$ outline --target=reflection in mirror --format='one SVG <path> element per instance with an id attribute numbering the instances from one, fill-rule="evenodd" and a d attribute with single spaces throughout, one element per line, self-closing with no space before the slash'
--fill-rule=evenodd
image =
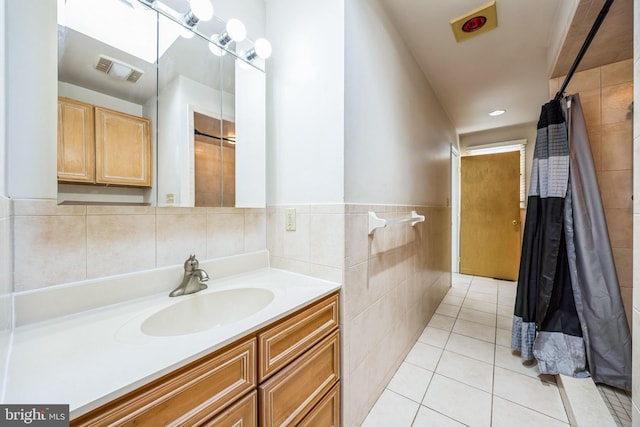
<path id="1" fill-rule="evenodd" d="M 207 187 L 220 189 L 218 196 L 208 195 L 206 204 L 213 206 L 265 207 L 265 98 L 264 57 L 271 51 L 267 41 L 242 40 L 247 30 L 234 16 L 249 20 L 259 33 L 263 31 L 264 7 L 262 0 L 237 0 L 216 4 L 216 16 L 208 7 L 196 10 L 194 1 L 185 0 L 58 0 L 59 18 L 59 112 L 58 135 L 59 171 L 58 198 L 61 203 L 143 204 L 157 206 L 196 206 L 196 169 L 209 168 L 208 162 L 196 160 L 195 153 L 200 142 L 195 133 L 195 116 L 201 114 L 219 122 L 218 157 L 211 159 L 216 165 L 204 172 L 211 180 Z M 236 135 L 236 145 L 233 149 L 224 138 Z M 212 6 L 210 0 L 199 0 L 197 4 Z"/>
<path id="2" fill-rule="evenodd" d="M 157 41 L 157 13 L 135 1 L 109 0 L 58 0 L 58 202 L 63 203 L 121 203 L 155 205 L 153 150 L 155 138 L 157 77 L 156 58 L 159 47 Z"/>
<path id="3" fill-rule="evenodd" d="M 233 85 L 233 81 L 224 78 L 221 57 L 213 54 L 210 48 L 210 41 L 196 33 L 190 38 L 180 39 L 158 59 L 159 74 L 158 119 L 158 161 L 161 172 L 158 183 L 159 206 L 198 206 L 204 199 L 196 200 L 196 166 L 200 177 L 201 197 L 206 192 L 206 203 L 201 206 L 222 206 L 223 197 L 221 176 L 223 157 L 221 139 L 214 139 L 223 135 L 221 121 L 234 122 L 234 96 L 232 90 L 224 89 L 224 85 Z M 170 32 L 179 24 L 164 16 L 159 17 L 159 33 Z M 201 117 L 208 117 L 212 121 L 217 122 L 217 131 L 212 124 L 209 132 L 202 131 L 195 120 Z M 209 155 L 199 157 L 196 163 L 196 146 Z M 214 19 L 206 24 L 216 25 L 223 29 L 223 23 Z M 196 134 L 196 129 L 211 136 L 207 138 Z M 217 188 L 217 197 L 212 193 L 212 188 Z M 208 146 L 200 144 L 206 138 Z M 211 180 L 204 186 L 204 179 Z M 214 157 L 213 147 L 217 150 Z"/>
<path id="4" fill-rule="evenodd" d="M 231 207 L 235 206 L 235 126 L 233 122 L 218 119 L 194 112 L 195 154 L 195 206 L 202 207 L 220 206 Z"/>

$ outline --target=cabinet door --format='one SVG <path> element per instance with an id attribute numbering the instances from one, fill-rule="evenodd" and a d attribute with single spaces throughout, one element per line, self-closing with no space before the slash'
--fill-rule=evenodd
<path id="1" fill-rule="evenodd" d="M 151 186 L 151 159 L 150 120 L 110 110 L 95 107 L 96 161 L 96 183 L 116 185 L 147 187 Z"/>
<path id="2" fill-rule="evenodd" d="M 88 104 L 60 97 L 58 101 L 58 123 L 57 136 L 58 142 L 57 151 L 58 178 L 59 182 L 94 183 L 95 178 L 94 127 L 93 105 Z"/>
<path id="3" fill-rule="evenodd" d="M 257 427 L 257 392 L 255 391 L 250 394 L 225 410 L 213 419 L 201 424 L 197 424 L 197 427 Z"/>
<path id="4" fill-rule="evenodd" d="M 272 377 L 259 387 L 260 407 L 260 425 L 264 427 L 297 425 L 323 398 L 339 380 L 340 365 L 339 336 L 339 331 L 336 330 L 307 352 Z"/>
<path id="5" fill-rule="evenodd" d="M 141 426 L 193 426 L 198 425 L 222 412 L 230 403 L 254 390 L 256 385 L 255 364 L 256 342 L 254 337 L 197 360 L 127 394 L 71 421 L 71 427 L 108 426 L 128 427 Z"/>
<path id="6" fill-rule="evenodd" d="M 258 336 L 259 350 L 259 382 L 263 381 L 299 356 L 318 342 L 330 332 L 339 326 L 339 304 L 338 295 L 336 294 L 281 322 Z"/>
<path id="7" fill-rule="evenodd" d="M 340 427 L 340 383 L 339 381 L 311 411 L 297 427 L 314 427 L 318 426 L 327 427 Z"/>

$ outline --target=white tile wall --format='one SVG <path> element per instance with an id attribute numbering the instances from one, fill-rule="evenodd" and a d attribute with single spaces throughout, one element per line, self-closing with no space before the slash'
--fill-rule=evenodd
<path id="1" fill-rule="evenodd" d="M 343 283 L 341 304 L 343 424 L 347 426 L 360 425 L 431 317 L 450 285 L 449 208 L 424 208 L 409 206 L 327 205 L 298 205 L 294 206 L 272 206 L 267 209 L 267 246 L 270 252 L 271 266 Z M 407 216 L 414 208 L 428 219 L 414 228 L 407 225 L 376 230 L 374 235 L 368 236 L 368 211 L 372 210 L 382 217 Z M 296 231 L 285 231 L 285 208 L 296 208 Z M 384 420 L 394 414 L 380 414 L 380 420 Z M 425 352 L 433 346 L 425 342 Z M 433 347 L 436 353 L 443 350 Z"/>

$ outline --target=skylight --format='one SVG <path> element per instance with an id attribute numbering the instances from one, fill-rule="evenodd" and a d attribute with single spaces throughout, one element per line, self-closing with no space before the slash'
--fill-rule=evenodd
<path id="1" fill-rule="evenodd" d="M 156 46 L 157 22 L 157 13 L 143 6 L 136 0 L 58 0 L 58 24 L 72 29 L 152 64 L 156 62 L 158 56 L 162 56 L 180 35 L 184 28 L 173 22 L 167 26 L 163 25 L 159 40 L 159 46 Z"/>

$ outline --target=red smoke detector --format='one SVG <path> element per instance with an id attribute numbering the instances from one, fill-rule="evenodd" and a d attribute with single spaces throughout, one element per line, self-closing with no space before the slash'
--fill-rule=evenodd
<path id="1" fill-rule="evenodd" d="M 467 20 L 462 26 L 462 30 L 467 33 L 473 32 L 478 30 L 484 26 L 488 19 L 484 16 L 476 16 Z"/>

